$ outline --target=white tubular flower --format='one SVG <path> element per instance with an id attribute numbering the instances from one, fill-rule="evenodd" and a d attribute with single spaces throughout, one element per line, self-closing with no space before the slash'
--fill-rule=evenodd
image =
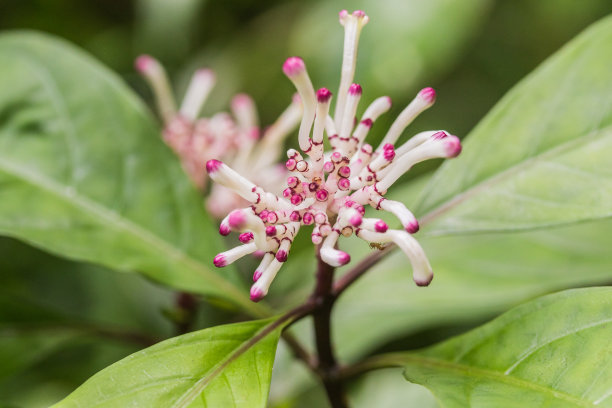
<path id="1" fill-rule="evenodd" d="M 231 102 L 231 115 L 224 112 L 218 113 L 209 118 L 198 117 L 215 83 L 215 73 L 208 69 L 198 69 L 193 76 L 178 110 L 167 75 L 162 65 L 155 59 L 145 54 L 137 58 L 135 66 L 152 88 L 158 113 L 163 121 L 163 139 L 179 158 L 185 171 L 195 185 L 202 190 L 206 190 L 207 178 L 205 163 L 214 158 L 223 159 L 238 172 L 253 175 L 252 180 L 277 194 L 281 192 L 280 186 L 288 173 L 284 168 L 276 164 L 283 141 L 297 126 L 300 122 L 307 124 L 308 120 L 303 120 L 301 99 L 296 95 L 289 106 L 276 122 L 264 130 L 260 128 L 257 112 L 254 102 L 248 95 L 242 94 L 236 95 Z M 217 218 L 221 218 L 231 210 L 247 203 L 228 188 L 216 185 L 211 188 L 207 201 L 207 210 Z"/>
<path id="2" fill-rule="evenodd" d="M 340 20 L 345 29 L 345 46 L 339 95 L 333 119 L 329 114 L 332 93 L 325 88 L 314 91 L 303 60 L 296 56 L 286 60 L 283 70 L 295 86 L 304 104 L 298 139 L 300 151 L 291 148 L 287 153 L 286 169 L 291 173 L 282 194 L 274 194 L 239 174 L 255 174 L 254 170 L 235 171 L 218 160 L 210 160 L 206 166 L 210 177 L 251 203 L 249 207 L 231 212 L 221 223 L 220 233 L 227 236 L 232 230 L 241 232 L 239 239 L 243 245 L 218 255 L 213 262 L 217 266 L 224 266 L 249 253 L 259 251 L 265 254 L 253 277 L 255 282 L 251 289 L 251 300 L 258 301 L 267 294 L 270 284 L 286 260 L 295 236 L 303 226 L 312 226 L 311 241 L 320 247 L 320 258 L 328 264 L 335 267 L 350 263 L 350 255 L 336 248 L 339 237 L 354 235 L 371 243 L 395 243 L 411 261 L 414 281 L 420 286 L 428 286 L 433 276 L 432 269 L 422 248 L 412 235 L 420 229 L 417 219 L 402 203 L 385 199 L 384 195 L 392 184 L 415 164 L 430 158 L 453 158 L 461 152 L 461 145 L 458 138 L 444 131 L 431 131 L 419 133 L 397 148 L 395 146 L 406 127 L 423 111 L 434 103 L 435 91 L 431 88 L 422 89 L 416 97 L 400 114 L 388 131 L 383 141 L 377 149 L 364 142 L 368 132 L 378 117 L 390 109 L 392 103 L 388 97 L 380 97 L 370 104 L 359 121 L 355 118 L 362 91 L 361 86 L 353 83 L 359 33 L 369 19 L 361 10 L 349 14 L 342 10 Z M 402 225 L 402 229 L 392 229 L 380 218 L 364 218 L 366 204 L 375 209 L 392 213 Z M 324 153 L 323 144 L 325 133 L 333 150 Z M 241 123 L 253 124 L 252 116 L 245 112 Z"/>

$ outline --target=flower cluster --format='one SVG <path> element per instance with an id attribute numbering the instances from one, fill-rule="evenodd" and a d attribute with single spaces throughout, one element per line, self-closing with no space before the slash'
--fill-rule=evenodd
<path id="1" fill-rule="evenodd" d="M 397 117 L 376 149 L 363 141 L 377 118 L 391 108 L 390 97 L 381 97 L 373 101 L 366 109 L 360 120 L 356 122 L 356 114 L 362 91 L 361 85 L 353 83 L 358 41 L 362 27 L 368 22 L 368 16 L 360 10 L 350 14 L 345 10 L 340 13 L 340 21 L 345 31 L 344 50 L 340 84 L 333 118 L 329 113 L 332 94 L 328 89 L 322 88 L 315 92 L 303 60 L 297 56 L 285 60 L 283 71 L 296 87 L 304 107 L 298 137 L 300 151 L 291 148 L 287 153 L 286 167 L 291 173 L 287 180 L 287 188 L 278 196 L 247 179 L 229 166 L 218 160 L 207 161 L 206 168 L 213 181 L 228 187 L 252 204 L 248 207 L 232 211 L 220 224 L 220 234 L 225 235 L 237 230 L 242 245 L 217 255 L 214 259 L 216 267 L 223 267 L 248 254 L 258 251 L 265 253 L 261 262 L 254 273 L 250 296 L 253 301 L 258 301 L 266 295 L 272 281 L 287 258 L 294 238 L 303 226 L 313 225 L 312 242 L 320 247 L 320 258 L 334 268 L 350 262 L 349 254 L 335 248 L 339 237 L 353 235 L 372 243 L 395 243 L 410 259 L 416 284 L 424 287 L 429 284 L 433 276 L 432 270 L 424 251 L 412 235 L 420 229 L 417 219 L 402 203 L 383 198 L 389 187 L 414 165 L 426 159 L 455 157 L 461 152 L 461 145 L 458 138 L 444 131 L 428 131 L 417 134 L 397 148 L 396 143 L 405 128 L 422 112 L 434 104 L 435 92 L 431 87 L 421 90 L 416 97 Z M 364 217 L 366 205 L 395 214 L 404 229 L 392 230 L 382 219 Z M 324 152 L 324 133 L 328 136 L 331 152 Z"/>
<path id="2" fill-rule="evenodd" d="M 296 95 L 291 103 L 274 124 L 262 131 L 259 126 L 257 112 L 253 100 L 246 94 L 235 95 L 231 103 L 232 116 L 225 112 L 218 113 L 209 118 L 198 118 L 199 114 L 215 83 L 215 74 L 210 69 L 200 69 L 194 73 L 180 107 L 177 108 L 165 70 L 158 61 L 147 55 L 142 55 L 136 60 L 135 67 L 149 83 L 154 93 L 157 109 L 164 123 L 163 138 L 180 159 L 185 171 L 197 187 L 202 190 L 206 189 L 207 176 L 204 163 L 213 158 L 220 158 L 231 164 L 236 170 L 254 175 L 254 181 L 271 190 L 280 193 L 281 189 L 276 190 L 288 173 L 283 167 L 276 164 L 283 141 L 298 125 L 302 112 L 301 99 Z M 221 219 L 228 212 L 245 204 L 242 199 L 231 191 L 216 184 L 211 190 L 207 202 L 208 212 Z"/>

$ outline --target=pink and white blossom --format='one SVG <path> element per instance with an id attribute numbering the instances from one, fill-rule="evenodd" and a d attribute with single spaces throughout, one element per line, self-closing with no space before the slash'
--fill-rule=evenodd
<path id="1" fill-rule="evenodd" d="M 196 186 L 202 190 L 206 190 L 207 180 L 205 165 L 208 160 L 215 158 L 223 159 L 238 171 L 254 175 L 253 180 L 271 191 L 278 192 L 287 173 L 284 167 L 277 164 L 284 139 L 297 127 L 302 115 L 302 104 L 297 94 L 276 122 L 264 130 L 260 128 L 257 111 L 253 100 L 246 94 L 237 94 L 231 102 L 231 114 L 223 111 L 208 118 L 198 117 L 215 83 L 215 73 L 208 69 L 200 69 L 194 73 L 181 104 L 177 107 L 167 75 L 162 65 L 155 59 L 147 55 L 142 55 L 135 61 L 135 66 L 152 88 L 158 113 L 163 121 L 163 139 L 179 158 L 185 171 Z M 211 188 L 207 201 L 207 208 L 210 213 L 218 218 L 222 218 L 228 211 L 246 204 L 242 198 L 219 184 Z"/>
<path id="2" fill-rule="evenodd" d="M 299 151 L 291 148 L 287 153 L 286 167 L 290 174 L 282 194 L 276 194 L 240 174 L 253 174 L 253 171 L 242 172 L 218 160 L 209 160 L 206 167 L 211 178 L 217 183 L 226 186 L 252 205 L 230 212 L 221 223 L 220 232 L 225 235 L 232 231 L 248 234 L 248 240 L 241 238 L 242 245 L 218 255 L 214 262 L 216 266 L 224 266 L 247 254 L 259 251 L 265 254 L 253 277 L 254 281 L 250 294 L 253 301 L 258 301 L 266 295 L 272 281 L 287 258 L 294 238 L 303 227 L 312 225 L 311 239 L 314 244 L 319 245 L 321 260 L 334 267 L 348 264 L 351 255 L 336 248 L 339 237 L 353 235 L 372 243 L 395 243 L 406 255 L 411 263 L 415 282 L 422 287 L 428 285 L 433 277 L 432 268 L 422 248 L 412 235 L 419 230 L 418 221 L 402 202 L 385 199 L 386 192 L 402 175 L 419 162 L 434 158 L 453 158 L 461 152 L 461 145 L 458 138 L 443 130 L 418 133 L 402 144 L 397 143 L 406 127 L 422 112 L 433 105 L 436 92 L 431 88 L 422 89 L 395 120 L 376 149 L 364 141 L 378 116 L 391 109 L 391 99 L 385 96 L 374 100 L 366 109 L 359 121 L 355 119 L 363 88 L 353 82 L 360 31 L 368 21 L 368 16 L 362 11 L 349 12 L 341 11 L 339 20 L 345 29 L 344 50 L 341 77 L 334 115 L 329 115 L 332 93 L 326 87 L 315 91 L 303 60 L 298 57 L 288 58 L 282 68 L 297 90 L 303 105 L 303 112 L 298 134 Z M 390 212 L 398 219 L 403 229 L 391 229 L 382 219 L 364 217 L 367 205 L 377 210 Z M 326 134 L 332 151 L 324 152 L 324 135 Z"/>

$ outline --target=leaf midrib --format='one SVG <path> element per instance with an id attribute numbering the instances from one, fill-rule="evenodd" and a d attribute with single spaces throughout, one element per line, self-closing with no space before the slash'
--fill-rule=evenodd
<path id="1" fill-rule="evenodd" d="M 126 219 L 119 214 L 100 205 L 77 193 L 74 189 L 70 188 L 73 193 L 69 195 L 65 193 L 66 189 L 54 180 L 44 177 L 21 166 L 12 163 L 0 157 L 0 169 L 5 173 L 22 180 L 41 190 L 45 191 L 85 213 L 89 213 L 107 222 L 107 225 L 124 232 L 148 244 L 184 266 L 199 273 L 208 280 L 212 281 L 222 289 L 226 291 L 225 295 L 231 298 L 237 303 L 253 314 L 263 316 L 268 314 L 261 308 L 245 300 L 244 294 L 233 285 L 210 271 L 200 263 L 178 248 L 173 246 L 155 234 Z"/>
<path id="2" fill-rule="evenodd" d="M 253 336 L 236 345 L 236 347 L 214 366 L 212 367 L 191 387 L 182 394 L 171 408 L 187 408 L 195 398 L 202 393 L 205 388 L 224 370 L 234 361 L 270 334 L 276 329 L 281 328 L 290 320 L 286 318 L 282 319 L 283 318 L 273 321 L 259 329 Z"/>
<path id="3" fill-rule="evenodd" d="M 465 377 L 479 377 L 518 387 L 535 391 L 552 397 L 558 400 L 572 403 L 580 407 L 595 407 L 596 405 L 560 391 L 538 384 L 533 383 L 513 376 L 503 374 L 503 373 L 488 369 L 466 365 L 418 355 L 403 355 L 402 359 L 406 366 L 429 367 L 448 372 L 457 373 Z"/>

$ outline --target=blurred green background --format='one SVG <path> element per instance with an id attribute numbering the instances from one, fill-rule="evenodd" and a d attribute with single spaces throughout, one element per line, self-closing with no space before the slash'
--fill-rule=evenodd
<path id="1" fill-rule="evenodd" d="M 125 79 L 148 102 L 152 95 L 133 69 L 133 58 L 145 52 L 163 61 L 180 94 L 194 68 L 205 65 L 217 71 L 218 83 L 204 113 L 226 109 L 233 93 L 248 92 L 255 99 L 264 125 L 271 123 L 286 105 L 294 90 L 280 68 L 286 56 L 299 55 L 305 59 L 315 86 L 336 89 L 340 71 L 342 32 L 336 17 L 340 9 L 365 9 L 371 22 L 363 29 L 356 78 L 363 86 L 366 101 L 384 94 L 393 97 L 394 107 L 374 129 L 374 140 L 421 87 L 432 86 L 439 92 L 436 105 L 416 121 L 411 130 L 442 127 L 460 136 L 465 136 L 507 90 L 581 30 L 612 11 L 612 3 L 607 0 L 576 1 L 572 0 L 429 0 L 329 1 L 169 0 L 0 0 L 0 30 L 41 30 L 81 46 Z M 44 407 L 64 396 L 96 371 L 150 343 L 175 334 L 176 294 L 134 275 L 120 274 L 98 267 L 61 260 L 5 237 L 0 242 L 0 407 Z M 395 329 L 387 327 L 366 344 L 355 343 L 339 353 L 349 359 L 373 351 L 402 349 L 424 346 L 452 334 L 462 332 L 528 296 L 574 284 L 568 271 L 564 281 L 548 286 L 533 282 L 501 281 L 506 296 L 487 309 L 496 292 L 481 298 L 464 316 L 440 318 L 432 311 L 434 322 L 398 323 Z M 362 379 L 353 388 L 352 398 L 356 406 L 397 406 L 397 402 L 416 395 L 425 407 L 434 402 L 420 386 L 398 388 L 402 377 L 385 372 Z M 281 406 L 325 406 L 302 370 L 293 366 L 282 349 L 278 361 L 280 373 L 273 384 L 272 403 Z M 286 306 L 288 301 L 299 301 L 310 288 L 310 278 L 288 267 L 273 288 L 271 303 Z M 523 233 L 521 238 L 535 243 L 526 257 L 536 265 L 549 263 L 564 246 L 551 234 Z M 195 329 L 242 318 L 215 305 L 199 301 Z M 442 281 L 449 309 L 453 299 L 467 298 L 457 271 L 454 280 Z M 444 255 L 444 242 L 424 245 L 444 270 L 452 268 L 452 255 Z M 311 246 L 305 240 L 296 243 L 293 258 L 311 259 Z M 605 282 L 603 260 L 589 279 L 594 282 Z M 593 257 L 592 248 L 569 256 L 569 258 Z M 411 176 L 423 175 L 437 163 L 419 167 Z M 495 237 L 484 237 L 479 244 L 498 239 L 498 246 L 514 245 Z M 415 196 L 415 184 L 401 193 L 402 198 Z M 239 266 L 247 275 L 251 265 L 245 262 Z M 295 330 L 307 337 L 307 329 L 300 326 Z M 403 314 L 402 304 L 396 304 L 396 314 Z M 340 338 L 351 338 L 350 327 Z M 338 315 L 352 308 L 348 302 Z"/>

